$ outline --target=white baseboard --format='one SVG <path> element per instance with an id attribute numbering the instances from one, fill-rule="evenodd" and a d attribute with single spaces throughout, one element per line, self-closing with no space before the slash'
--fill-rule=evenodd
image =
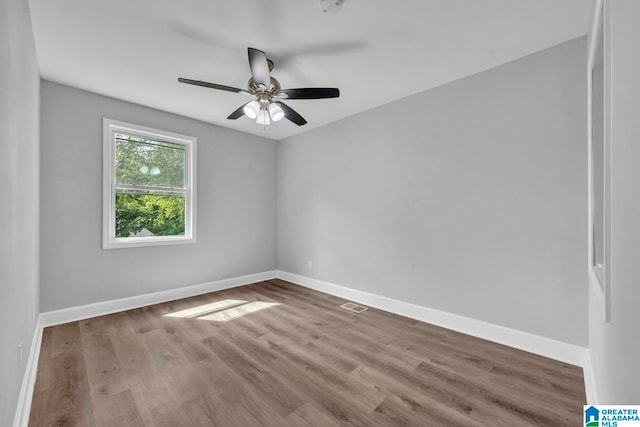
<path id="1" fill-rule="evenodd" d="M 13 427 L 27 427 L 28 425 L 36 377 L 44 327 L 65 323 L 160 303 L 254 283 L 275 278 L 277 271 L 269 271 L 249 275 L 215 281 L 179 288 L 120 299 L 96 303 L 48 312 L 41 313 L 38 318 L 23 379 L 14 420 Z"/>
<path id="2" fill-rule="evenodd" d="M 51 326 L 132 309 L 189 297 L 272 279 L 277 276 L 274 270 L 260 273 L 208 282 L 200 284 L 178 288 L 147 294 L 96 303 L 41 313 L 41 327 Z"/>
<path id="3" fill-rule="evenodd" d="M 13 427 L 28 427 L 29 418 L 35 383 L 39 359 L 42 337 L 41 317 L 39 315 L 34 332 L 21 387 L 16 411 L 14 419 Z"/>
<path id="4" fill-rule="evenodd" d="M 599 403 L 595 379 L 591 357 L 591 352 L 587 350 L 587 354 L 584 367 L 583 368 L 583 373 L 585 384 L 585 389 L 586 395 L 587 405 L 595 405 Z"/>
<path id="5" fill-rule="evenodd" d="M 277 271 L 277 277 L 284 280 L 309 288 L 347 299 L 359 303 L 470 335 L 519 349 L 566 363 L 579 366 L 584 368 L 587 358 L 588 352 L 586 348 L 494 324 L 406 302 L 353 289 L 295 274 L 283 271 Z"/>
<path id="6" fill-rule="evenodd" d="M 458 315 L 349 288 L 283 271 L 275 270 L 233 278 L 226 279 L 148 294 L 91 304 L 43 313 L 39 316 L 23 380 L 13 427 L 27 427 L 35 382 L 42 338 L 42 332 L 44 327 L 70 322 L 178 299 L 189 297 L 277 278 L 366 305 L 414 319 L 478 337 L 571 364 L 583 367 L 588 404 L 597 403 L 597 398 L 593 372 L 589 352 L 586 348 Z"/>

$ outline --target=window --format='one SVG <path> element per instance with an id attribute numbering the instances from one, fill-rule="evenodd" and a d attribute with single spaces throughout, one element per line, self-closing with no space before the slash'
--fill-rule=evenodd
<path id="1" fill-rule="evenodd" d="M 187 243 L 195 242 L 195 162 L 196 138 L 104 119 L 103 126 L 103 249 Z"/>
<path id="2" fill-rule="evenodd" d="M 610 266 L 611 226 L 610 210 L 611 196 L 610 192 L 611 174 L 610 153 L 611 111 L 610 98 L 611 94 L 610 83 L 610 41 L 608 20 L 609 0 L 600 0 L 596 2 L 589 44 L 588 69 L 588 105 L 589 119 L 588 138 L 589 208 L 588 216 L 589 226 L 589 267 L 588 272 L 589 280 L 594 290 L 593 294 L 603 310 L 603 319 L 607 322 L 611 320 L 611 275 Z"/>

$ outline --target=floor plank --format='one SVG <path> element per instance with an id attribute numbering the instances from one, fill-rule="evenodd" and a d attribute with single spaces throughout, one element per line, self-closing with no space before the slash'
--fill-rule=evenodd
<path id="1" fill-rule="evenodd" d="M 44 329 L 29 426 L 158 426 L 398 426 L 579 425 L 585 397 L 581 368 L 372 308 L 357 314 L 339 307 L 345 300 L 275 279 L 259 283 Z"/>

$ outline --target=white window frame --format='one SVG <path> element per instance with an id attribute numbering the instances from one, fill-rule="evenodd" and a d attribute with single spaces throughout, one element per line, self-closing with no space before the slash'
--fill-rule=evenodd
<path id="1" fill-rule="evenodd" d="M 602 310 L 602 317 L 605 322 L 610 322 L 612 317 L 611 308 L 611 294 L 612 290 L 611 275 L 611 190 L 611 159 L 610 151 L 611 131 L 611 78 L 610 73 L 611 65 L 610 30 L 608 19 L 610 7 L 610 0 L 595 0 L 589 37 L 589 45 L 587 67 L 588 149 L 588 279 L 597 303 Z M 601 206 L 604 218 L 603 229 L 603 246 L 597 249 L 603 252 L 603 264 L 595 265 L 594 260 L 595 243 L 594 238 L 594 180 L 593 131 L 592 126 L 594 114 L 592 107 L 593 98 L 592 89 L 592 70 L 596 61 L 596 49 L 599 41 L 602 41 L 604 69 L 604 92 L 602 109 L 604 158 L 602 163 L 604 178 L 603 187 L 603 206 Z"/>
<path id="2" fill-rule="evenodd" d="M 196 243 L 196 152 L 197 138 L 166 131 L 141 126 L 109 119 L 103 117 L 103 234 L 102 245 L 103 249 L 109 249 Z M 180 236 L 165 236 L 131 237 L 121 238 L 115 237 L 115 198 L 116 194 L 115 169 L 115 133 L 117 133 L 182 145 L 186 147 L 185 181 L 186 185 L 185 200 L 185 234 Z"/>

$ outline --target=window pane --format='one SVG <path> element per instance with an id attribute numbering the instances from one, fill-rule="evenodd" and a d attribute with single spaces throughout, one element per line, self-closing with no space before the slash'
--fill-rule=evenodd
<path id="1" fill-rule="evenodd" d="M 120 184 L 185 188 L 185 182 L 186 146 L 178 144 L 156 141 L 120 134 L 115 134 L 116 157 L 115 161 L 116 173 L 116 184 Z"/>
<path id="2" fill-rule="evenodd" d="M 115 221 L 116 233 L 116 238 L 159 236 L 180 236 L 185 234 L 185 198 L 183 194 L 160 192 L 148 192 L 116 189 Z"/>

